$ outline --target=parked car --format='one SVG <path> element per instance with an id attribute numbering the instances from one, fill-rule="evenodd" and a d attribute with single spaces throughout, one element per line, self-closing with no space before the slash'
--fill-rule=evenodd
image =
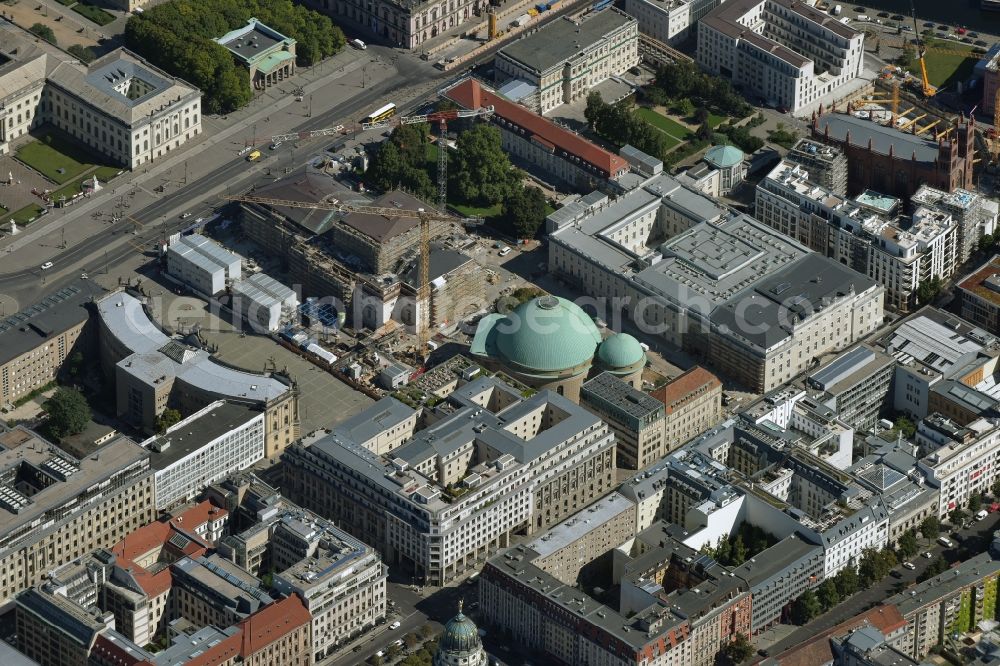
<path id="1" fill-rule="evenodd" d="M 975 32 L 968 32 L 967 35 L 972 38 L 975 39 L 980 37 L 979 33 Z"/>
<path id="2" fill-rule="evenodd" d="M 889 18 L 890 14 L 887 12 L 883 11 L 878 13 L 877 16 L 883 18 Z"/>
<path id="3" fill-rule="evenodd" d="M 394 621 L 390 626 L 389 628 L 390 630 L 394 630 L 398 629 L 401 625 L 402 624 L 398 621 Z"/>
<path id="4" fill-rule="evenodd" d="M 947 537 L 942 536 L 937 539 L 937 543 L 942 546 L 946 548 L 950 548 L 954 547 L 954 543 Z"/>
<path id="5" fill-rule="evenodd" d="M 981 40 L 977 40 L 973 42 L 975 46 L 983 47 L 987 47 L 988 45 L 987 41 Z"/>
<path id="6" fill-rule="evenodd" d="M 902 15 L 896 14 L 891 17 L 893 20 L 897 21 L 901 21 L 906 20 L 904 16 Z"/>
<path id="7" fill-rule="evenodd" d="M 503 257 L 507 255 L 512 251 L 510 246 L 504 246 L 498 253 L 499 256 Z"/>
<path id="8" fill-rule="evenodd" d="M 931 559 L 933 556 L 933 554 L 929 551 L 925 551 L 922 555 L 923 557 L 927 559 Z"/>
<path id="9" fill-rule="evenodd" d="M 902 566 L 907 569 L 910 570 L 914 570 L 917 568 L 916 567 L 913 563 L 909 562 L 904 562 Z"/>

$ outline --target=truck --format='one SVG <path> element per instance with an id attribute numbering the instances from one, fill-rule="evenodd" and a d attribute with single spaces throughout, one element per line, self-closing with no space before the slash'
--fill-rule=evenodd
<path id="1" fill-rule="evenodd" d="M 261 156 L 261 151 L 255 149 L 248 154 L 246 158 L 248 162 L 252 162 L 258 160 Z"/>
<path id="2" fill-rule="evenodd" d="M 842 6 L 838 4 L 836 5 L 835 5 L 832 12 L 834 16 L 839 16 L 842 12 Z"/>

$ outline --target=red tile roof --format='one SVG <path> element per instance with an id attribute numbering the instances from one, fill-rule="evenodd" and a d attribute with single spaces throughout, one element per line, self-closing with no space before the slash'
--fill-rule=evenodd
<path id="1" fill-rule="evenodd" d="M 272 643 L 303 626 L 311 624 L 311 616 L 299 597 L 294 594 L 267 606 L 243 620 L 240 625 L 243 636 L 241 654 L 246 657 L 260 651 Z"/>
<path id="2" fill-rule="evenodd" d="M 695 366 L 658 389 L 654 390 L 651 395 L 665 405 L 667 414 L 671 414 L 675 405 L 706 385 L 711 389 L 721 385 L 720 380 L 713 374 L 701 366 Z"/>
<path id="3" fill-rule="evenodd" d="M 884 635 L 890 635 L 906 626 L 906 622 L 895 605 L 876 606 L 865 613 L 856 616 L 820 634 L 806 642 L 796 646 L 774 657 L 774 661 L 781 666 L 813 666 L 817 664 L 832 663 L 834 657 L 829 638 L 844 635 L 852 630 L 868 624 L 879 630 Z"/>
<path id="4" fill-rule="evenodd" d="M 627 169 L 627 162 L 622 158 L 553 123 L 518 104 L 512 102 L 481 86 L 479 82 L 473 79 L 467 79 L 448 90 L 445 94 L 456 103 L 468 109 L 475 109 L 493 105 L 495 115 L 525 130 L 541 142 L 552 146 L 584 161 L 611 177 Z"/>
<path id="5" fill-rule="evenodd" d="M 229 637 L 210 647 L 203 652 L 187 661 L 184 666 L 214 666 L 225 663 L 234 658 L 240 655 L 241 639 L 241 634 L 237 633 Z"/>
<path id="6" fill-rule="evenodd" d="M 146 525 L 135 530 L 111 548 L 117 560 L 117 565 L 130 572 L 146 594 L 151 597 L 155 597 L 169 590 L 172 584 L 169 566 L 154 574 L 134 562 L 156 548 L 165 549 L 176 559 L 186 556 L 200 555 L 205 553 L 208 545 L 199 539 L 193 530 L 182 529 L 171 524 L 157 521 Z M 168 542 L 175 533 L 183 533 L 188 540 L 183 548 L 178 548 Z"/>
<path id="7" fill-rule="evenodd" d="M 189 531 L 194 532 L 205 523 L 223 518 L 229 514 L 226 510 L 215 506 L 207 500 L 204 500 L 171 519 L 169 522 L 179 528 Z"/>
<path id="8" fill-rule="evenodd" d="M 983 299 L 989 301 L 995 305 L 1000 305 L 1000 294 L 984 285 L 983 282 L 996 274 L 1000 273 L 1000 256 L 994 256 L 991 260 L 959 284 L 960 288 L 978 296 Z"/>

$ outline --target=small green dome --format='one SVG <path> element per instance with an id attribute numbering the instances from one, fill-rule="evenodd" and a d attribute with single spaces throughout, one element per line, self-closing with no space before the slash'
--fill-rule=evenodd
<path id="1" fill-rule="evenodd" d="M 609 337 L 599 345 L 597 353 L 598 360 L 607 368 L 624 368 L 645 362 L 645 354 L 639 342 L 632 336 L 626 333 L 618 333 Z"/>
<path id="2" fill-rule="evenodd" d="M 706 153 L 704 158 L 706 162 L 719 169 L 730 168 L 735 166 L 744 160 L 744 153 L 736 147 L 727 145 L 719 145 L 712 148 Z"/>
<path id="3" fill-rule="evenodd" d="M 549 295 L 545 295 L 520 304 L 510 314 L 495 321 L 490 331 L 496 351 L 502 360 L 526 369 L 547 372 L 565 370 L 591 361 L 601 338 L 599 331 L 589 316 L 577 305 L 567 300 Z"/>
<path id="4" fill-rule="evenodd" d="M 451 653 L 472 652 L 482 648 L 476 625 L 462 613 L 460 609 L 458 614 L 447 623 L 438 644 L 438 651 L 444 653 Z"/>

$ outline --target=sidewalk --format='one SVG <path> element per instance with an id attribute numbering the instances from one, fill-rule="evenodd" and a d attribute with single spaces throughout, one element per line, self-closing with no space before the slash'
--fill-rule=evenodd
<path id="1" fill-rule="evenodd" d="M 112 181 L 102 192 L 83 203 L 77 204 L 68 209 L 54 209 L 24 231 L 14 236 L 7 235 L 0 239 L 0 245 L 6 253 L 14 252 L 54 232 L 111 201 L 114 197 L 154 180 L 195 155 L 220 144 L 247 130 L 253 123 L 275 114 L 275 126 L 283 120 L 288 127 L 275 128 L 275 132 L 293 129 L 287 121 L 293 118 L 297 125 L 296 116 L 279 113 L 296 103 L 291 93 L 297 87 L 302 87 L 306 95 L 316 92 L 331 82 L 325 79 L 335 74 L 339 78 L 369 64 L 370 58 L 356 58 L 356 53 L 347 50 L 289 80 L 260 94 L 247 106 L 228 115 L 228 126 L 214 134 L 204 128 L 219 123 L 219 118 L 206 116 L 203 120 L 203 132 L 172 155 L 157 161 L 148 170 L 128 172 Z M 200 170 L 194 170 L 188 177 L 197 178 Z M 205 165 L 207 169 L 215 168 L 215 163 Z M 193 162 L 196 167 L 205 163 Z M 243 143 L 237 139 L 234 143 Z"/>

